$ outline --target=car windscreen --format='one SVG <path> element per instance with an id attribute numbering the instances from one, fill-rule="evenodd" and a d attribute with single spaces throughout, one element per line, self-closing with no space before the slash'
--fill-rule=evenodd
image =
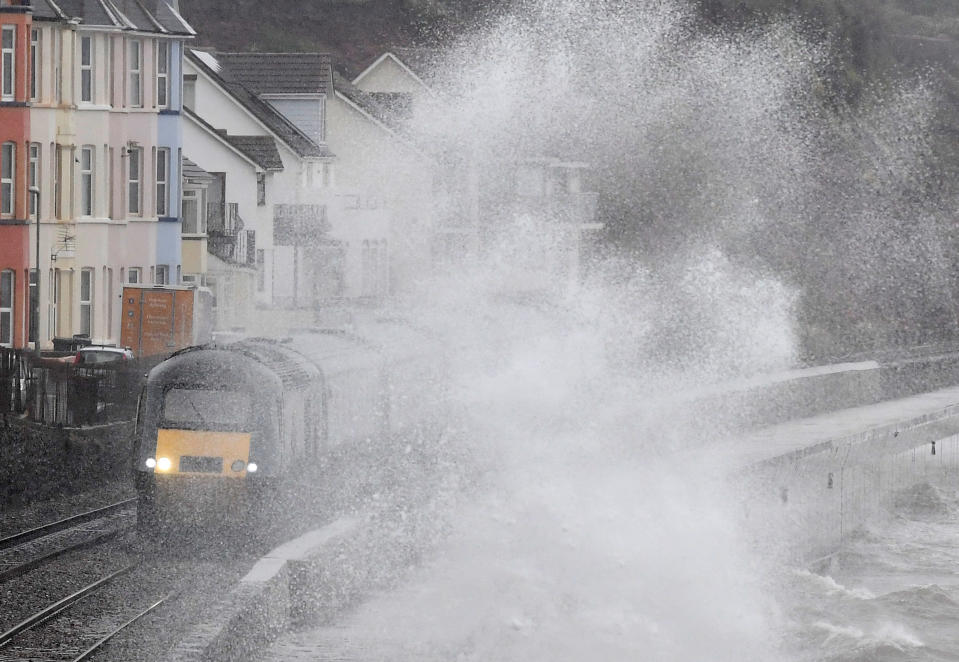
<path id="1" fill-rule="evenodd" d="M 252 414 L 252 406 L 249 394 L 241 391 L 186 388 L 173 388 L 165 392 L 162 418 L 165 424 L 181 425 L 185 427 L 203 429 L 238 430 L 246 429 Z"/>

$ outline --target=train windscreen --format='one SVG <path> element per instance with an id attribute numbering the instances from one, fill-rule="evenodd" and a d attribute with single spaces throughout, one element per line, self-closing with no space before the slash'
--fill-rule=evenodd
<path id="1" fill-rule="evenodd" d="M 203 389 L 171 388 L 164 394 L 163 418 L 165 425 L 177 425 L 192 428 L 238 430 L 246 428 L 252 413 L 252 406 L 249 394 L 240 391 Z"/>

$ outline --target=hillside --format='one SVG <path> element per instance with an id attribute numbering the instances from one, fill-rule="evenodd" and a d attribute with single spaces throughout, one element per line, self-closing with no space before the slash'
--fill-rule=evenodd
<path id="1" fill-rule="evenodd" d="M 222 50 L 293 51 L 321 51 L 333 53 L 338 64 L 355 74 L 386 49 L 393 46 L 435 45 L 478 13 L 477 9 L 464 10 L 455 1 L 413 0 L 276 0 L 267 4 L 256 0 L 188 0 L 181 3 L 182 12 L 199 33 L 196 44 Z"/>

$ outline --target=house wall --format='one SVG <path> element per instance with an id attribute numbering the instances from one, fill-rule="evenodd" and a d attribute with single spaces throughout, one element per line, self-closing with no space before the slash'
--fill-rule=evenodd
<path id="1" fill-rule="evenodd" d="M 31 109 L 31 140 L 40 145 L 39 187 L 41 191 L 41 262 L 40 311 L 41 345 L 49 347 L 54 336 L 68 336 L 81 331 L 81 273 L 85 269 L 92 271 L 92 340 L 111 344 L 119 341 L 121 290 L 133 267 L 141 269 L 141 282 L 150 282 L 151 273 L 160 263 L 168 266 L 170 279 L 174 281 L 180 260 L 179 233 L 179 113 L 172 112 L 159 119 L 156 99 L 155 38 L 144 35 L 125 35 L 93 26 L 70 27 L 58 22 L 43 22 L 40 26 L 40 95 Z M 171 147 L 168 209 L 175 214 L 158 224 L 156 200 L 156 146 Z M 129 78 L 127 63 L 129 43 L 136 38 L 142 45 L 141 85 L 142 106 L 131 106 L 127 97 Z M 93 38 L 93 99 L 89 102 L 81 101 L 80 38 L 86 36 Z M 85 216 L 81 207 L 81 148 L 93 147 L 93 213 Z M 132 146 L 140 148 L 140 213 L 129 213 L 129 150 Z M 179 73 L 180 41 L 171 40 L 170 101 L 172 110 L 178 109 L 181 77 Z M 53 196 L 57 146 L 60 150 L 61 179 L 59 201 Z M 51 286 L 56 283 L 60 286 L 55 325 L 51 318 Z M 56 99 L 56 69 L 61 72 L 61 95 Z"/>
<path id="2" fill-rule="evenodd" d="M 178 268 L 182 267 L 181 226 L 180 211 L 182 136 L 181 102 L 182 98 L 182 53 L 183 43 L 178 40 L 168 40 L 170 53 L 169 76 L 169 91 L 167 108 L 158 110 L 157 125 L 157 146 L 168 149 L 170 154 L 168 173 L 166 213 L 158 216 L 157 264 L 168 264 L 170 283 L 179 284 L 177 277 Z"/>
<path id="3" fill-rule="evenodd" d="M 290 99 L 270 98 L 268 102 L 315 142 L 320 143 L 324 141 L 324 116 L 325 95 L 312 98 L 296 98 Z"/>
<path id="4" fill-rule="evenodd" d="M 369 92 L 395 93 L 396 92 L 412 94 L 414 98 L 429 91 L 417 80 L 411 77 L 409 72 L 402 67 L 391 57 L 386 57 L 368 71 L 354 83 L 358 89 Z"/>
<path id="5" fill-rule="evenodd" d="M 4 2 L 0 6 L 0 26 L 11 26 L 15 28 L 13 98 L 0 106 L 0 143 L 12 143 L 14 151 L 11 213 L 0 216 L 0 271 L 11 271 L 13 275 L 13 293 L 9 333 L 9 342 L 3 345 L 15 347 L 24 347 L 28 336 L 28 282 L 30 261 L 28 247 L 29 200 L 27 174 L 28 151 L 27 146 L 30 129 L 30 115 L 26 103 L 29 98 L 29 43 L 32 24 L 32 15 L 29 7 L 11 6 Z"/>
<path id="6" fill-rule="evenodd" d="M 400 138 L 379 126 L 337 95 L 328 105 L 328 143 L 337 157 L 335 168 L 338 191 L 358 194 L 360 207 L 386 206 L 392 213 L 389 244 L 393 289 L 401 289 L 429 267 L 431 236 L 433 221 L 432 181 L 433 175 L 431 160 L 419 153 Z"/>

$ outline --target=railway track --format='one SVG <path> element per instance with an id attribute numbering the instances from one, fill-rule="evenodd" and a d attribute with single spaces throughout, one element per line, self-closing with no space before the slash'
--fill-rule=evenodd
<path id="1" fill-rule="evenodd" d="M 0 581 L 8 580 L 21 575 L 64 553 L 92 545 L 114 537 L 135 524 L 135 499 L 128 499 L 23 531 L 0 539 Z"/>
<path id="2" fill-rule="evenodd" d="M 36 659 L 77 662 L 89 659 L 120 633 L 165 603 L 177 593 L 170 593 L 133 612 L 119 615 L 104 633 L 102 624 L 97 632 L 92 633 L 75 627 L 55 627 L 54 621 L 90 596 L 136 568 L 138 564 L 132 563 L 99 579 L 39 610 L 0 635 L 0 660 L 32 660 Z M 63 642 L 65 638 L 73 641 Z M 87 642 L 94 638 L 93 644 Z"/>

